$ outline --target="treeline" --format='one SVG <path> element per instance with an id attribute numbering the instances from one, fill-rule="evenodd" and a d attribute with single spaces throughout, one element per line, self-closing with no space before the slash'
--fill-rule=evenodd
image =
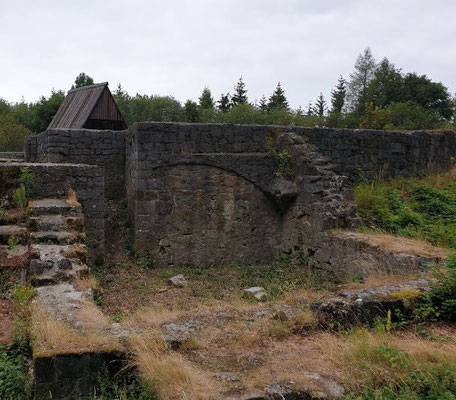
<path id="1" fill-rule="evenodd" d="M 188 100 L 183 104 L 171 96 L 144 95 L 138 94 L 133 96 L 124 91 L 120 84 L 113 92 L 119 107 L 128 124 L 147 120 L 185 122 L 292 125 L 299 126 L 323 126 L 337 128 L 363 128 L 395 130 L 400 129 L 410 130 L 417 129 L 452 129 L 455 121 L 455 102 L 447 88 L 442 83 L 434 82 L 425 75 L 419 75 L 415 73 L 404 73 L 386 58 L 377 63 L 369 47 L 356 60 L 353 71 L 346 79 L 340 76 L 327 101 L 321 92 L 313 103 L 309 103 L 305 108 L 292 109 L 289 105 L 284 88 L 279 82 L 267 98 L 264 94 L 257 103 L 249 100 L 247 86 L 241 77 L 230 93 L 223 93 L 218 99 L 214 98 L 209 88 L 205 87 L 197 101 Z M 46 129 L 64 99 L 65 92 L 53 90 L 48 97 L 42 96 L 37 102 L 31 103 L 22 102 L 12 103 L 0 99 L 0 151 L 21 150 L 24 136 L 41 132 Z M 82 72 L 75 80 L 73 87 L 79 87 L 92 84 L 94 79 Z"/>

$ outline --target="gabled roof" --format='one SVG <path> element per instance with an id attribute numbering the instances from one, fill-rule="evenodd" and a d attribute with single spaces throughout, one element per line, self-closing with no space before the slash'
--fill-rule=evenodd
<path id="1" fill-rule="evenodd" d="M 106 89 L 109 91 L 108 86 L 108 82 L 105 82 L 73 89 L 68 92 L 62 104 L 47 129 L 79 129 L 84 128 L 84 126 L 90 117 L 100 98 Z M 114 99 L 111 100 L 115 103 Z"/>

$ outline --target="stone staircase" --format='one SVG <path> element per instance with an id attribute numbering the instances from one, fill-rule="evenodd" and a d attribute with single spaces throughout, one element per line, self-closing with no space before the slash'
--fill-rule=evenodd
<path id="1" fill-rule="evenodd" d="M 73 280 L 86 274 L 88 269 L 85 263 L 87 251 L 84 242 L 84 235 L 83 231 L 84 225 L 81 207 L 70 205 L 63 199 L 48 198 L 32 201 L 29 207 L 29 217 L 28 226 L 30 233 L 30 265 L 31 283 L 35 286 L 51 285 Z"/>

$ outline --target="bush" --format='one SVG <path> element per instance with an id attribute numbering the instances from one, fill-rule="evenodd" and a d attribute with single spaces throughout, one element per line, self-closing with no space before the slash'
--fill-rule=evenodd
<path id="1" fill-rule="evenodd" d="M 24 137 L 32 135 L 32 132 L 22 125 L 16 123 L 13 117 L 9 115 L 0 115 L 0 151 L 4 152 L 15 151 L 23 151 Z"/>
<path id="2" fill-rule="evenodd" d="M 431 244 L 452 249 L 456 249 L 456 183 L 451 173 L 443 175 L 431 175 L 420 179 L 412 178 L 408 179 L 398 178 L 388 181 L 379 180 L 369 183 L 360 183 L 354 187 L 355 200 L 359 208 L 359 214 L 369 227 L 393 234 L 426 240 Z"/>
<path id="3" fill-rule="evenodd" d="M 433 268 L 434 280 L 431 284 L 431 290 L 423 294 L 420 299 L 420 306 L 415 309 L 415 316 L 417 321 L 430 320 L 456 321 L 456 257 L 450 257 L 447 262 L 444 268 Z"/>
<path id="4" fill-rule="evenodd" d="M 24 400 L 29 399 L 30 393 L 30 385 L 28 371 L 29 368 L 27 359 L 29 354 L 28 348 L 24 343 L 16 342 L 9 346 L 0 344 L 0 399 L 5 400 Z"/>

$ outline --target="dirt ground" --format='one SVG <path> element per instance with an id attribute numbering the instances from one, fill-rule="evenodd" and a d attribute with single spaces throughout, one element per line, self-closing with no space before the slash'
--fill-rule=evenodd
<path id="1" fill-rule="evenodd" d="M 9 343 L 13 340 L 15 335 L 14 328 L 14 319 L 16 314 L 14 305 L 12 301 L 4 299 L 0 299 L 0 343 Z"/>

